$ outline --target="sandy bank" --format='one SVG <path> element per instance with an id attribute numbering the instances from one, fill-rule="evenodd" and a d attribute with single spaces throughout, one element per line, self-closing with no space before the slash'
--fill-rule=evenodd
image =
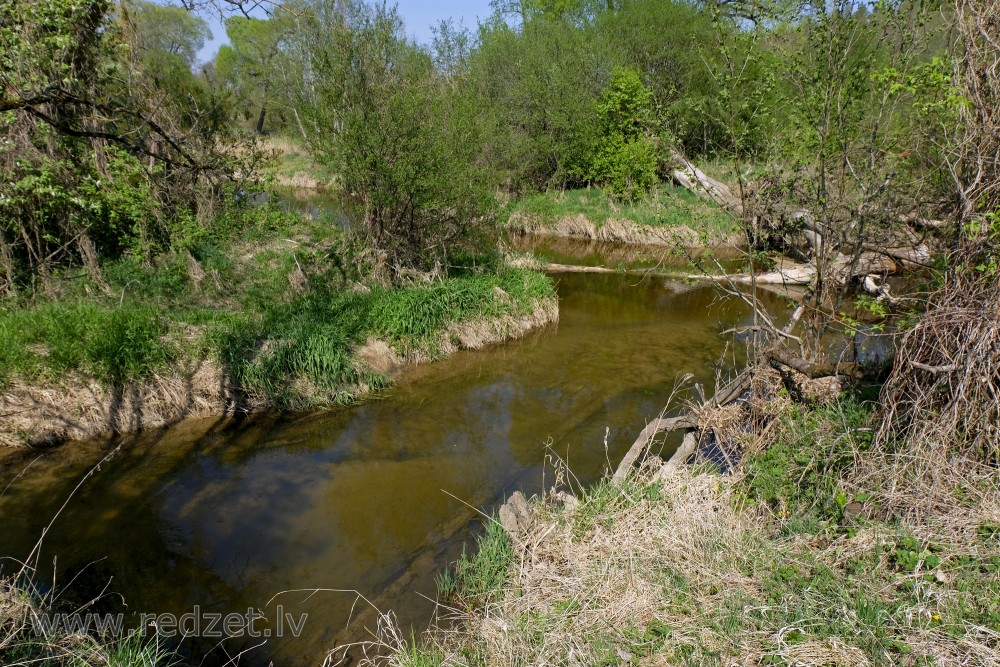
<path id="1" fill-rule="evenodd" d="M 518 234 L 531 234 L 583 239 L 615 243 L 692 248 L 728 246 L 742 247 L 746 241 L 740 231 L 727 231 L 712 229 L 698 231 L 686 225 L 656 226 L 644 225 L 624 218 L 611 218 L 599 226 L 582 214 L 562 217 L 554 222 L 546 221 L 542 217 L 520 211 L 513 214 L 508 221 L 508 230 Z"/>
<path id="2" fill-rule="evenodd" d="M 168 372 L 120 387 L 110 387 L 86 377 L 72 376 L 47 384 L 29 384 L 16 381 L 7 386 L 0 397 L 0 446 L 18 446 L 46 444 L 160 427 L 185 419 L 265 411 L 275 408 L 267 399 L 247 394 L 239 387 L 225 368 L 211 358 L 181 360 Z M 433 354 L 425 351 L 401 353 L 383 341 L 370 340 L 353 351 L 353 362 L 358 368 L 393 377 L 412 366 L 446 356 L 460 349 L 478 349 L 497 342 L 519 338 L 531 330 L 558 320 L 558 299 L 552 298 L 536 302 L 531 312 L 522 317 L 506 316 L 454 323 L 445 328 Z M 329 393 L 320 394 L 304 380 L 298 388 L 307 399 L 319 407 L 330 402 Z M 370 387 L 361 385 L 341 388 L 351 397 L 358 398 L 372 392 Z"/>

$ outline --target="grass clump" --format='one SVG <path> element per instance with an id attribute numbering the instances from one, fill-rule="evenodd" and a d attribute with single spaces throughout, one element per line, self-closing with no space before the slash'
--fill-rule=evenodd
<path id="1" fill-rule="evenodd" d="M 68 629 L 62 624 L 46 628 L 40 626 L 43 618 L 55 612 L 53 596 L 43 594 L 32 584 L 10 577 L 0 579 L 0 663 L 7 665 L 44 665 L 54 667 L 104 666 L 109 667 L 168 667 L 179 663 L 176 655 L 164 647 L 155 633 L 146 638 L 141 631 L 122 631 L 117 635 L 114 630 L 106 630 L 104 634 L 96 634 L 90 629 L 85 632 L 78 628 Z"/>
<path id="2" fill-rule="evenodd" d="M 141 379 L 164 367 L 177 351 L 164 337 L 168 329 L 168 323 L 151 308 L 131 303 L 108 305 L 78 301 L 49 303 L 33 308 L 0 312 L 0 381 L 6 382 L 17 376 L 29 381 L 52 379 L 68 373 L 88 374 L 108 384 L 120 384 L 129 380 Z"/>
<path id="3" fill-rule="evenodd" d="M 617 202 L 599 189 L 581 189 L 538 193 L 513 202 L 509 207 L 510 215 L 522 212 L 538 218 L 544 223 L 553 224 L 564 218 L 582 215 L 599 227 L 611 219 L 624 219 L 643 225 L 658 227 L 670 227 L 683 225 L 693 229 L 727 233 L 737 230 L 733 217 L 717 206 L 700 198 L 683 187 L 662 184 L 635 202 Z"/>
<path id="4" fill-rule="evenodd" d="M 498 521 L 492 520 L 486 523 L 484 533 L 478 537 L 475 556 L 470 557 L 463 551 L 453 570 L 449 570 L 438 579 L 439 595 L 445 599 L 455 598 L 474 605 L 482 605 L 494 599 L 501 593 L 508 578 L 508 572 L 513 562 L 513 545 L 506 532 Z"/>
<path id="5" fill-rule="evenodd" d="M 351 386 L 363 384 L 371 389 L 385 386 L 387 380 L 353 364 L 352 350 L 370 338 L 386 341 L 403 354 L 420 353 L 433 357 L 440 353 L 446 327 L 487 318 L 527 315 L 540 299 L 555 297 L 551 283 L 542 274 L 513 268 L 499 273 L 446 278 L 429 284 L 397 288 L 377 287 L 368 291 L 314 289 L 286 303 L 275 303 L 259 314 L 229 318 L 211 331 L 209 345 L 245 391 L 264 396 L 281 405 L 300 405 L 308 399 L 296 385 L 303 378 L 329 400 L 343 402 L 351 399 Z"/>

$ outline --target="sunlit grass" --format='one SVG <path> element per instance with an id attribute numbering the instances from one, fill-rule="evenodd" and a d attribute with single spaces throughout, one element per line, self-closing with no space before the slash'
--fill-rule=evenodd
<path id="1" fill-rule="evenodd" d="M 539 217 L 543 222 L 554 223 L 563 218 L 582 215 L 599 227 L 611 219 L 625 219 L 642 225 L 666 227 L 684 225 L 696 230 L 711 230 L 730 231 L 735 229 L 735 222 L 729 214 L 713 204 L 701 199 L 686 189 L 662 183 L 658 188 L 633 204 L 614 201 L 601 189 L 554 190 L 529 196 L 511 203 L 509 210 L 511 214 L 520 211 Z"/>

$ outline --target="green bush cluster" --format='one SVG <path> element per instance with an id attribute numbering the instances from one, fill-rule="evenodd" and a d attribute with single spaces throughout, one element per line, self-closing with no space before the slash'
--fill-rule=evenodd
<path id="1" fill-rule="evenodd" d="M 656 146 L 651 136 L 654 119 L 652 93 L 635 70 L 616 67 L 612 73 L 610 81 L 597 104 L 598 134 L 590 161 L 589 177 L 594 183 L 607 188 L 615 197 L 633 202 L 649 191 L 658 183 Z"/>

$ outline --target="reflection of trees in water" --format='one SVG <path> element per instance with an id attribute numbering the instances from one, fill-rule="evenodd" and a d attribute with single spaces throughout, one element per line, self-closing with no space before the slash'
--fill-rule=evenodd
<path id="1" fill-rule="evenodd" d="M 484 351 L 464 353 L 408 373 L 384 399 L 320 414 L 263 416 L 221 428 L 221 423 L 190 424 L 130 438 L 110 465 L 89 481 L 51 533 L 45 554 L 59 554 L 60 577 L 84 571 L 77 583 L 81 599 L 101 589 L 110 577 L 132 610 L 184 611 L 193 604 L 230 608 L 261 605 L 279 590 L 312 586 L 360 588 L 385 592 L 394 607 L 418 584 L 433 594 L 433 576 L 455 534 L 463 532 L 474 511 L 442 490 L 475 507 L 489 506 L 517 484 L 537 490 L 548 437 L 582 480 L 591 480 L 619 458 L 646 421 L 658 415 L 678 373 L 693 372 L 711 389 L 712 370 L 726 344 L 717 332 L 745 320 L 745 309 L 718 300 L 712 288 L 670 290 L 663 282 L 616 275 L 561 275 L 562 322 L 525 340 Z M 23 544 L 4 545 L 7 553 L 27 552 L 39 530 L 82 474 L 107 451 L 103 446 L 76 444 L 49 457 L 0 498 L 0 520 L 4 535 L 17 534 Z M 345 620 L 354 599 L 349 596 L 314 600 L 318 621 L 295 653 L 318 655 Z M 605 427 L 610 429 L 607 456 L 603 444 Z"/>

